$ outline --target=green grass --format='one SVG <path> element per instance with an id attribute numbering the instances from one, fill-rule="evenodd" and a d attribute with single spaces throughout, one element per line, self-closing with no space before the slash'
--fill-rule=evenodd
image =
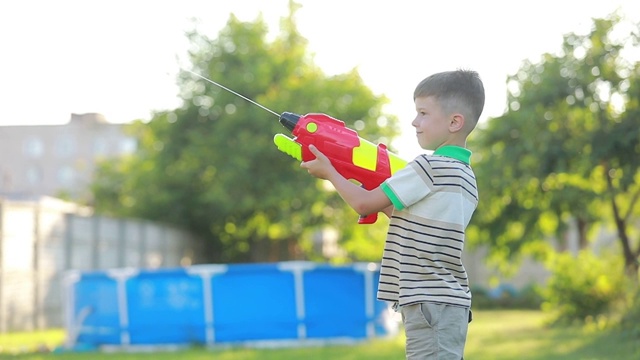
<path id="1" fill-rule="evenodd" d="M 640 337 L 622 333 L 597 331 L 587 327 L 548 328 L 544 326 L 544 315 L 538 311 L 474 311 L 474 321 L 470 324 L 465 358 L 473 360 L 504 360 L 508 359 L 529 360 L 640 360 Z M 381 339 L 349 346 L 348 345 L 281 349 L 209 349 L 201 348 L 175 352 L 137 353 L 68 353 L 60 354 L 34 353 L 11 355 L 15 351 L 32 350 L 42 344 L 52 347 L 64 342 L 64 332 L 56 330 L 36 333 L 0 335 L 0 359 L 53 360 L 107 359 L 111 360 L 156 359 L 207 360 L 211 359 L 222 360 L 321 360 L 328 359 L 335 360 L 404 359 L 404 338 L 403 334 L 390 339 Z"/>
<path id="2" fill-rule="evenodd" d="M 474 360 L 505 360 L 509 359 L 530 360 L 636 360 L 640 359 L 640 338 L 636 333 L 635 338 L 630 334 L 608 331 L 598 331 L 591 327 L 579 326 L 551 328 L 544 326 L 546 318 L 540 311 L 486 311 L 478 313 L 471 325 L 469 331 L 465 357 Z"/>

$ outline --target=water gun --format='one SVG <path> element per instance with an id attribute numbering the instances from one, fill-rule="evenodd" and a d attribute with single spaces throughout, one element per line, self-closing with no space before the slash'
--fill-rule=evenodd
<path id="1" fill-rule="evenodd" d="M 278 117 L 280 123 L 292 133 L 293 139 L 281 134 L 275 134 L 274 141 L 279 150 L 300 161 L 309 161 L 316 158 L 307 147 L 313 143 L 321 152 L 329 158 L 332 164 L 341 175 L 358 183 L 367 190 L 371 190 L 377 187 L 385 180 L 398 170 L 406 166 L 407 162 L 396 155 L 388 151 L 386 146 L 382 144 L 376 145 L 359 137 L 356 131 L 346 127 L 344 122 L 321 113 L 311 113 L 303 116 L 288 112 L 280 114 L 233 90 L 228 88 L 221 84 L 192 71 L 182 69 L 243 99 Z M 371 224 L 377 222 L 377 213 L 361 216 L 358 223 L 363 224 Z"/>
<path id="2" fill-rule="evenodd" d="M 273 141 L 279 150 L 300 161 L 310 161 L 316 157 L 309 151 L 309 145 L 314 145 L 321 152 L 329 158 L 332 164 L 340 174 L 346 178 L 356 182 L 366 189 L 371 190 L 377 187 L 398 170 L 406 166 L 407 162 L 395 154 L 387 150 L 387 147 L 383 144 L 376 145 L 359 137 L 356 131 L 346 127 L 343 122 L 325 114 L 312 113 L 301 116 L 290 112 L 284 112 L 279 117 L 279 122 L 293 134 L 294 138 L 290 138 L 283 134 L 276 134 Z M 378 213 L 359 217 L 358 224 L 371 224 L 376 222 Z"/>

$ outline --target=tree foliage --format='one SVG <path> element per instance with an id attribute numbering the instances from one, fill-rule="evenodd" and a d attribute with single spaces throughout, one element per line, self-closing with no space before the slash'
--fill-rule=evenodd
<path id="1" fill-rule="evenodd" d="M 470 138 L 470 146 L 475 149 L 477 158 L 474 166 L 482 199 L 470 230 L 473 241 L 490 243 L 495 259 L 507 259 L 526 252 L 543 253 L 549 238 L 564 239 L 569 225 L 574 222 L 578 231 L 580 245 L 584 248 L 598 236 L 596 230 L 604 225 L 616 233 L 629 274 L 637 274 L 640 251 L 639 234 L 634 224 L 640 217 L 638 202 L 640 195 L 640 64 L 625 60 L 625 52 L 638 49 L 638 25 L 631 26 L 615 13 L 603 19 L 594 19 L 592 30 L 585 34 L 570 33 L 564 36 L 561 54 L 544 54 L 538 63 L 526 61 L 515 75 L 508 77 L 508 110 L 501 116 L 490 120 Z"/>
<path id="2" fill-rule="evenodd" d="M 139 139 L 139 149 L 133 157 L 103 164 L 93 187 L 96 209 L 100 212 L 166 222 L 188 229 L 206 242 L 211 262 L 270 261 L 313 257 L 312 236 L 327 223 L 338 226 L 356 227 L 357 214 L 346 207 L 338 196 L 299 168 L 298 162 L 277 150 L 272 141 L 274 134 L 288 131 L 279 124 L 277 117 L 210 83 L 185 72 L 178 79 L 183 106 L 172 111 L 156 113 L 148 123 L 137 122 L 131 129 Z M 370 140 L 387 142 L 397 134 L 396 119 L 381 112 L 386 97 L 374 95 L 364 83 L 356 70 L 328 77 L 314 64 L 305 40 L 298 32 L 295 23 L 295 4 L 291 5 L 290 15 L 282 20 L 280 33 L 274 41 L 267 40 L 268 29 L 261 17 L 252 22 L 242 22 L 232 15 L 217 37 L 212 39 L 195 30 L 189 33 L 191 70 L 217 82 L 277 112 L 291 111 L 300 114 L 320 112 L 344 120 L 348 127 L 356 128 L 361 136 Z M 381 225 L 376 225 L 363 231 L 374 234 Z M 348 258 L 360 258 L 355 250 L 346 254 Z"/>

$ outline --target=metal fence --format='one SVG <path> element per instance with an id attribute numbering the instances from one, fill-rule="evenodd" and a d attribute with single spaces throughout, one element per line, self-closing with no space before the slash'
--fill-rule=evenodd
<path id="1" fill-rule="evenodd" d="M 62 283 L 64 272 L 68 270 L 96 270 L 127 267 L 150 268 L 184 266 L 198 263 L 201 252 L 193 236 L 186 232 L 166 226 L 145 221 L 94 216 L 89 209 L 50 198 L 44 198 L 38 201 L 12 201 L 0 199 L 0 333 L 59 327 L 64 326 Z"/>

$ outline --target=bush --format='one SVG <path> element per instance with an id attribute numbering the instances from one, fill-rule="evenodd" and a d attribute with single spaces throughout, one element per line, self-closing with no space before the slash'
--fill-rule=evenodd
<path id="1" fill-rule="evenodd" d="M 624 286 L 625 278 L 622 263 L 619 258 L 611 256 L 596 257 L 591 251 L 581 251 L 577 256 L 567 253 L 554 254 L 549 264 L 551 275 L 543 292 L 544 301 L 542 309 L 555 315 L 556 322 L 564 322 L 583 321 L 597 318 L 607 313 L 616 300 L 624 298 L 625 290 Z"/>
<path id="2" fill-rule="evenodd" d="M 472 305 L 474 309 L 540 309 L 542 301 L 542 297 L 536 285 L 530 285 L 519 290 L 508 285 L 504 284 L 495 288 L 488 290 L 481 287 L 476 287 L 472 289 Z"/>
<path id="3" fill-rule="evenodd" d="M 636 288 L 632 295 L 628 306 L 624 308 L 621 318 L 620 323 L 620 327 L 621 329 L 640 341 L 640 324 L 638 320 L 640 317 L 640 289 Z"/>
<path id="4" fill-rule="evenodd" d="M 542 292 L 538 285 L 530 285 L 520 290 L 518 298 L 519 300 L 518 307 L 522 309 L 540 309 L 542 305 L 543 301 Z"/>

